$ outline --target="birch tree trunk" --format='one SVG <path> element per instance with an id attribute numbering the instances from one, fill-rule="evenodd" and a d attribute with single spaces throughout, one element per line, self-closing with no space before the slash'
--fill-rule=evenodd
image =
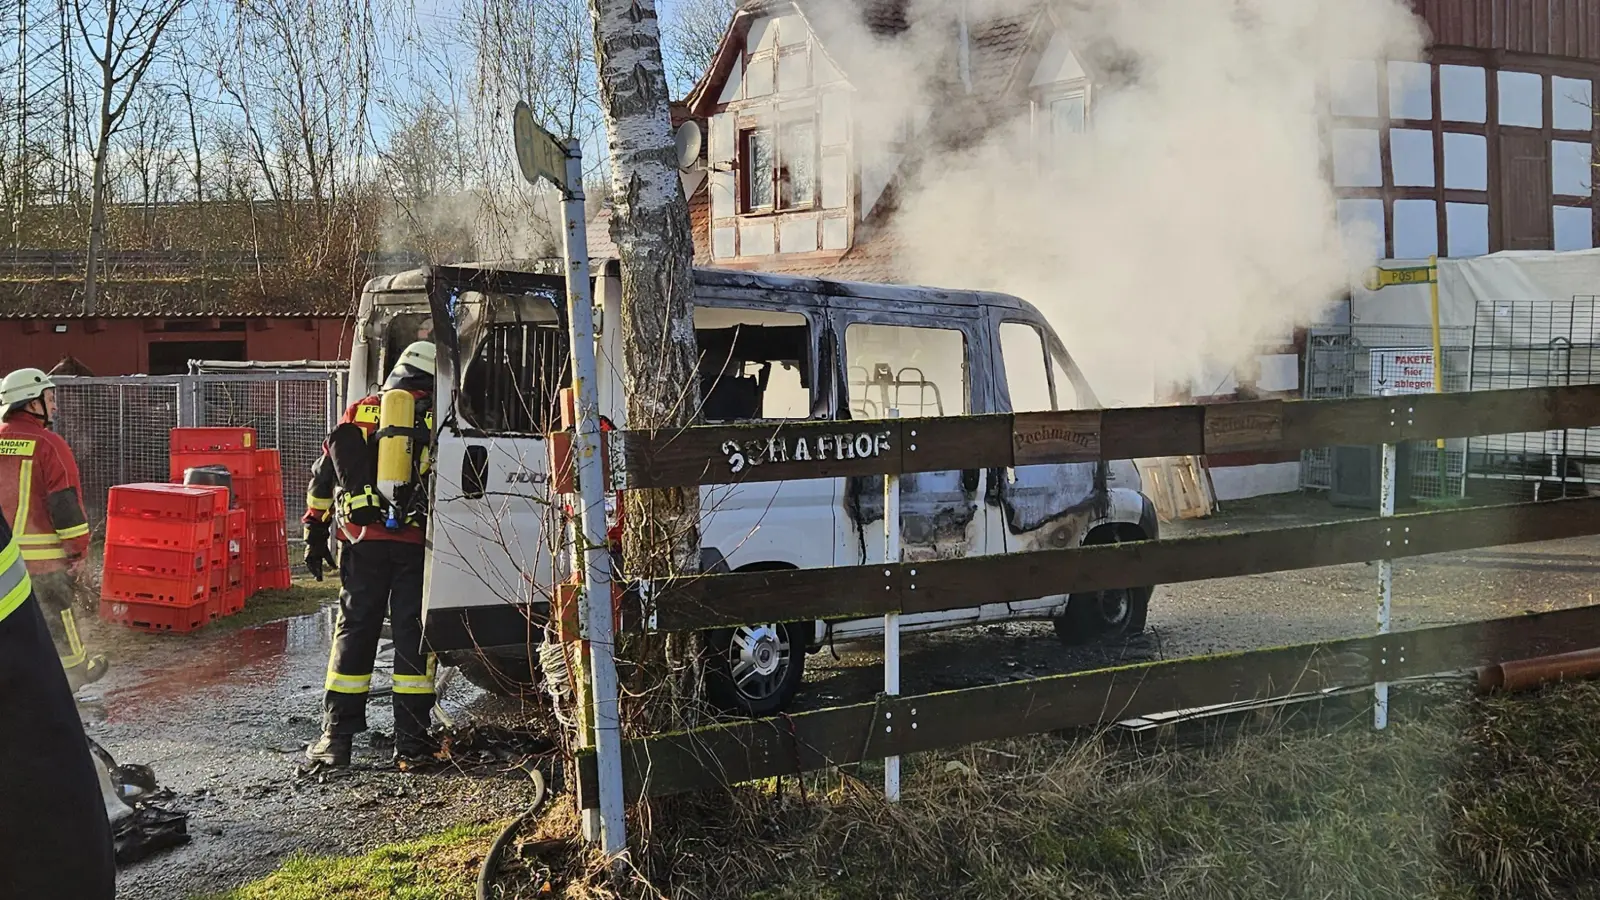
<path id="1" fill-rule="evenodd" d="M 589 0 L 594 23 L 597 73 L 609 137 L 613 201 L 612 236 L 621 257 L 623 376 L 629 429 L 677 429 L 695 423 L 700 411 L 698 357 L 692 314 L 693 244 L 687 205 L 681 190 L 655 0 Z M 625 507 L 624 557 L 630 578 L 694 573 L 699 565 L 699 490 L 694 488 L 630 492 Z M 644 643 L 632 652 L 643 690 L 652 691 L 664 680 L 672 699 L 670 716 L 680 725 L 696 716 L 702 669 L 691 635 L 673 635 L 660 647 Z M 666 672 L 653 663 L 664 653 Z"/>

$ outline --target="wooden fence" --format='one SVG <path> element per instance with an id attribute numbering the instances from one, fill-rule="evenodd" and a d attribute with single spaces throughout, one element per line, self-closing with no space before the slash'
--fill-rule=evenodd
<path id="1" fill-rule="evenodd" d="M 738 721 L 624 742 L 623 793 L 631 800 L 1001 738 L 1088 726 L 1138 715 L 1401 679 L 1600 645 L 1600 605 L 1567 610 L 1288 647 L 1159 662 L 935 693 L 901 696 L 770 719 Z M 943 418 L 765 424 L 621 434 L 615 446 L 626 488 L 645 488 L 984 468 L 1257 450 L 1294 450 L 1338 444 L 1365 445 L 1600 425 L 1600 385 L 1327 401 L 1284 401 Z M 1600 534 L 1600 499 L 1589 497 L 1377 517 L 1293 528 L 932 561 L 658 579 L 647 586 L 648 613 L 659 630 L 705 629 L 735 624 L 923 612 L 1109 588 L 1194 581 Z M 579 802 L 585 810 L 597 806 L 597 769 L 592 752 L 579 752 Z"/>

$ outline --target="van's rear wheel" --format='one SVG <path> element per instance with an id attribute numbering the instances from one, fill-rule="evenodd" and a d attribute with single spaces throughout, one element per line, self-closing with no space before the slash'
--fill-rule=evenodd
<path id="1" fill-rule="evenodd" d="M 805 628 L 798 623 L 772 623 L 712 631 L 706 637 L 706 697 L 712 705 L 727 713 L 755 717 L 773 715 L 786 709 L 794 699 L 802 681 L 806 647 Z"/>
<path id="2" fill-rule="evenodd" d="M 522 647 L 503 650 L 482 649 L 449 654 L 442 657 L 444 664 L 454 665 L 469 682 L 489 693 L 504 697 L 520 698 L 536 694 L 542 689 L 542 678 L 536 656 Z"/>

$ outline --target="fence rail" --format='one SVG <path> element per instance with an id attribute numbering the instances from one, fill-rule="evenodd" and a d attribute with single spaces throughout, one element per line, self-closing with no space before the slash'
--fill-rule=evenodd
<path id="1" fill-rule="evenodd" d="M 618 439 L 626 488 L 657 488 L 861 475 L 891 474 L 1248 451 L 1295 451 L 1338 444 L 1374 444 L 1585 426 L 1600 419 L 1600 384 L 1447 394 L 1428 394 L 1336 400 L 1274 400 L 1218 404 L 926 418 L 693 427 L 671 432 L 626 431 Z"/>
<path id="2" fill-rule="evenodd" d="M 1288 696 L 1336 687 L 1352 687 L 1600 646 L 1600 604 L 1543 613 L 1248 652 L 1179 659 L 926 694 L 903 696 L 768 719 L 741 721 L 629 741 L 623 747 L 624 794 L 629 800 L 725 786 L 767 777 L 791 775 L 868 760 L 1025 735 L 1097 726 L 1105 722 L 1185 708 Z M 578 756 L 579 807 L 597 806 L 595 761 L 591 751 Z"/>
<path id="3" fill-rule="evenodd" d="M 999 738 L 1094 725 L 1116 718 L 1434 674 L 1494 662 L 1600 646 L 1600 605 L 1555 612 L 1242 653 L 1193 658 L 875 701 L 771 719 L 722 724 L 625 742 L 622 792 L 635 799 Z M 673 433 L 626 432 L 615 438 L 625 487 L 646 488 L 986 468 L 1250 450 L 1294 450 L 1339 445 L 1392 445 L 1403 442 L 1600 425 L 1600 384 L 1471 393 L 872 421 L 814 422 L 689 428 Z M 1600 497 L 1406 514 L 1265 531 L 932 561 L 658 579 L 643 591 L 653 627 L 670 630 L 966 608 L 983 603 L 1316 567 L 1600 534 Z M 598 802 L 598 767 L 591 751 L 579 751 L 579 805 L 592 809 Z"/>

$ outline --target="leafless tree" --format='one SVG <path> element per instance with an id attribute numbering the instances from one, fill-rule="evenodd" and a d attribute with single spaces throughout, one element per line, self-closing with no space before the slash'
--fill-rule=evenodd
<path id="1" fill-rule="evenodd" d="M 722 38 L 732 19 L 737 6 L 736 0 L 680 0 L 674 7 L 676 15 L 662 26 L 662 35 L 673 81 L 674 94 L 681 97 L 690 90 L 707 69 Z"/>
<path id="2" fill-rule="evenodd" d="M 619 250 L 622 290 L 623 380 L 630 429 L 675 429 L 695 423 L 700 407 L 696 338 L 693 319 L 693 243 L 687 205 L 681 189 L 656 10 L 653 0 L 591 0 L 598 77 L 608 130 L 613 199 L 612 236 Z M 630 492 L 626 502 L 624 551 L 629 577 L 693 573 L 699 569 L 698 488 Z M 691 636 L 670 636 L 665 649 L 676 694 L 698 691 L 701 676 Z M 693 716 L 693 704 L 674 703 L 674 717 Z"/>
<path id="3" fill-rule="evenodd" d="M 107 161 L 112 142 L 123 125 L 127 111 L 147 73 L 166 48 L 166 34 L 187 5 L 188 0 L 71 0 L 77 32 L 97 70 L 97 114 L 94 133 L 90 223 L 84 286 L 84 311 L 87 316 L 95 313 L 100 262 L 105 239 L 108 170 Z"/>

